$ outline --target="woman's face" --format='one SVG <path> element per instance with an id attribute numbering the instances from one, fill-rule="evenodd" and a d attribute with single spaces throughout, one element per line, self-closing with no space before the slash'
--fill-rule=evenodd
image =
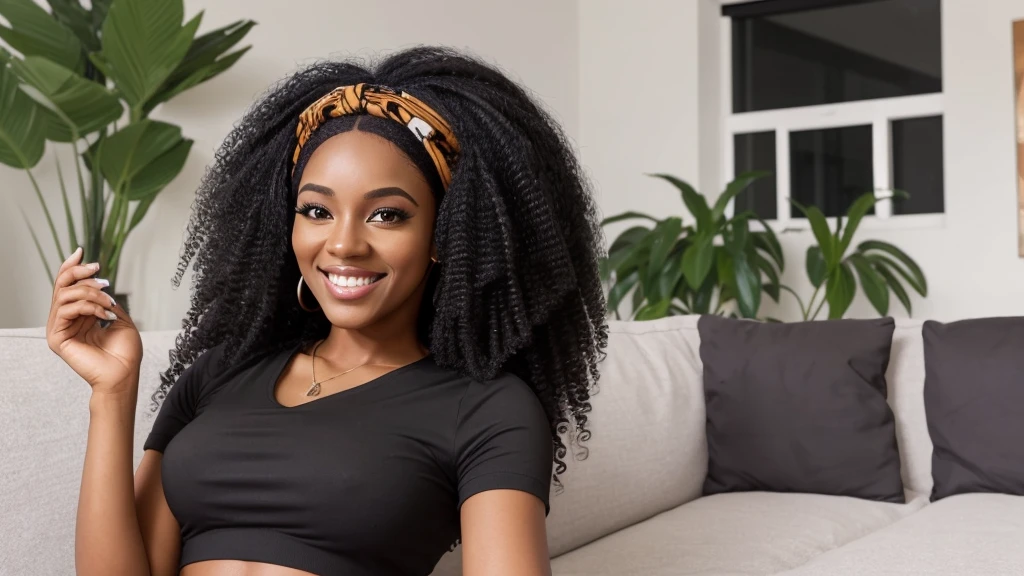
<path id="1" fill-rule="evenodd" d="M 415 322 L 424 291 L 426 274 L 431 263 L 435 217 L 435 201 L 432 191 L 418 168 L 392 143 L 371 133 L 353 130 L 331 137 L 314 151 L 302 173 L 297 200 L 292 245 L 302 275 L 330 322 L 340 328 L 361 329 L 386 321 Z M 316 306 L 306 294 L 306 306 Z"/>

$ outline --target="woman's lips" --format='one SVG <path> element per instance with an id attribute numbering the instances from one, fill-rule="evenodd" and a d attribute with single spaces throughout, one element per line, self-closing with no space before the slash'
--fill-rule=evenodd
<path id="1" fill-rule="evenodd" d="M 324 284 L 331 295 L 340 300 L 353 300 L 361 298 L 373 291 L 380 281 L 385 275 L 379 276 L 377 280 L 370 284 L 361 286 L 345 287 L 339 286 L 331 282 L 327 274 L 322 274 Z"/>

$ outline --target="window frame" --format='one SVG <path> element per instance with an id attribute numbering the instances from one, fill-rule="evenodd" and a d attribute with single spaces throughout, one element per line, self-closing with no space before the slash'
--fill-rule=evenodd
<path id="1" fill-rule="evenodd" d="M 720 20 L 720 104 L 722 112 L 722 179 L 719 190 L 735 178 L 735 135 L 771 131 L 775 132 L 775 172 L 777 218 L 765 221 L 775 232 L 810 229 L 809 222 L 804 218 L 792 216 L 789 199 L 791 191 L 790 156 L 790 133 L 794 131 L 849 127 L 872 124 L 872 151 L 875 195 L 880 198 L 890 195 L 893 185 L 892 148 L 892 121 L 938 116 L 945 122 L 944 92 L 737 113 L 733 112 L 732 17 L 722 16 Z M 892 215 L 892 200 L 883 199 L 875 205 L 875 214 L 863 217 L 862 229 L 925 228 L 940 228 L 945 226 L 945 213 Z M 947 186 L 943 186 L 943 207 L 948 206 Z M 942 171 L 947 166 L 946 147 L 943 146 Z M 734 214 L 734 200 L 726 208 L 729 218 Z M 828 217 L 829 224 L 834 230 L 836 217 Z M 752 227 L 760 227 L 759 223 L 752 223 Z"/>

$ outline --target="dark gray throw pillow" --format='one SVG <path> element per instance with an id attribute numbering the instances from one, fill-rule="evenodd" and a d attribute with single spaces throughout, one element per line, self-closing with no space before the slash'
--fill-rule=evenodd
<path id="1" fill-rule="evenodd" d="M 886 373 L 895 324 L 891 318 L 872 320 L 839 320 L 789 323 L 765 323 L 703 315 L 698 321 L 707 413 L 708 471 L 704 486 L 704 494 L 754 490 L 840 495 L 887 502 L 905 502 L 893 414 L 887 403 Z"/>
<path id="2" fill-rule="evenodd" d="M 933 443 L 932 472 L 934 482 L 931 501 L 967 492 L 989 492 L 1024 495 L 1024 317 L 1006 317 L 967 320 L 949 323 L 929 321 L 923 325 L 925 368 L 924 400 L 928 429 Z"/>

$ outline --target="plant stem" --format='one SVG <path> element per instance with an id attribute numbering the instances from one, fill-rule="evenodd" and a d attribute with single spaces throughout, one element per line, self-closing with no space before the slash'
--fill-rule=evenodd
<path id="1" fill-rule="evenodd" d="M 798 294 L 792 289 L 785 285 L 779 284 L 780 289 L 783 289 L 790 293 L 797 299 L 799 307 L 800 307 L 801 315 L 804 320 L 807 320 L 807 316 L 809 312 L 809 309 L 805 308 L 804 304 L 802 300 Z"/>
<path id="2" fill-rule="evenodd" d="M 92 219 L 91 211 L 87 209 L 87 203 L 86 198 L 87 194 L 81 169 L 78 149 L 77 144 L 77 140 L 72 140 L 71 144 L 74 152 L 74 160 L 80 195 L 83 218 L 83 238 L 87 239 L 91 236 L 90 232 L 92 229 Z"/>
<path id="3" fill-rule="evenodd" d="M 36 180 L 29 169 L 25 169 L 36 193 L 38 199 L 43 209 L 45 216 L 53 237 L 57 251 L 58 257 L 62 258 L 66 256 L 65 252 L 61 247 L 59 238 L 50 213 L 44 199 L 37 181 Z"/>

